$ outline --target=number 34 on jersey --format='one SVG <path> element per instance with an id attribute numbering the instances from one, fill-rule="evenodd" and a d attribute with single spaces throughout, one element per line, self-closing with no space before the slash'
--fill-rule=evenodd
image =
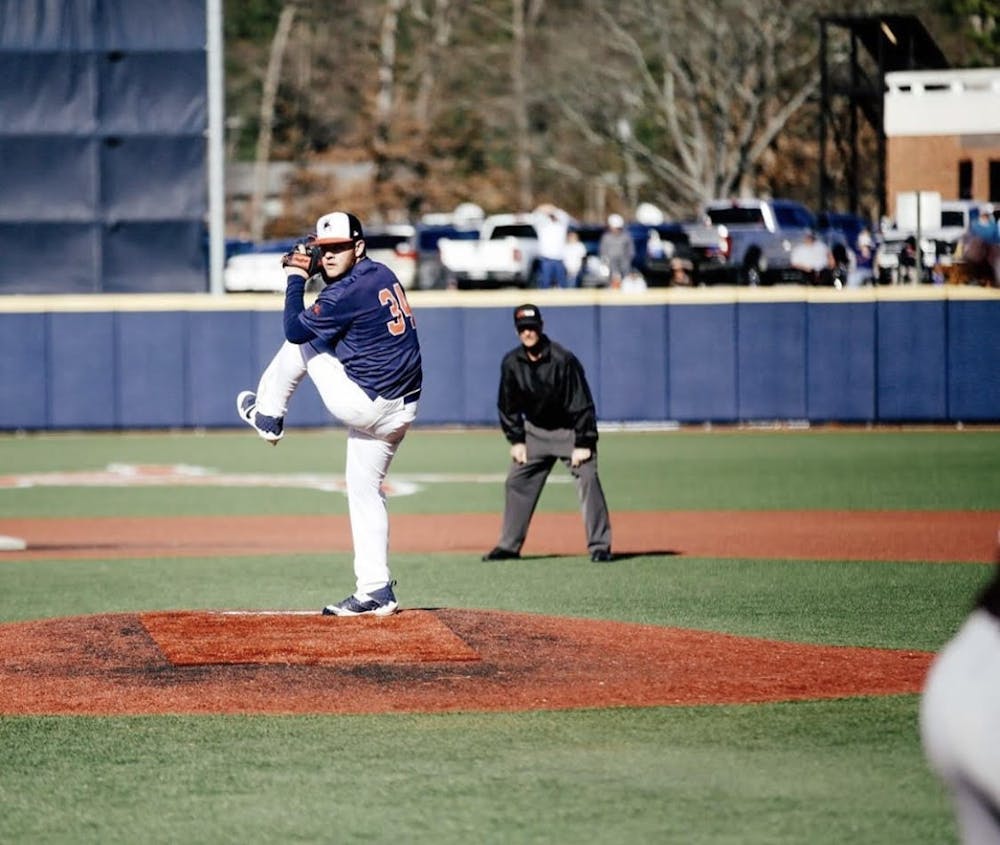
<path id="1" fill-rule="evenodd" d="M 415 320 L 401 284 L 397 282 L 391 288 L 382 288 L 379 292 L 379 301 L 384 306 L 388 306 L 392 319 L 386 323 L 387 329 L 392 336 L 399 336 L 406 332 L 408 327 L 415 329 Z"/>

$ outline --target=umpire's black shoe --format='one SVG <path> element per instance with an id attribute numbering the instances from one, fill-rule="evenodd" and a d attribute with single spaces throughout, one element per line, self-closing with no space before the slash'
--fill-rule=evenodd
<path id="1" fill-rule="evenodd" d="M 613 556 L 610 550 L 596 550 L 591 555 L 591 562 L 613 562 Z"/>
<path id="2" fill-rule="evenodd" d="M 520 558 L 520 554 L 497 546 L 482 556 L 482 561 L 491 561 L 512 560 Z"/>

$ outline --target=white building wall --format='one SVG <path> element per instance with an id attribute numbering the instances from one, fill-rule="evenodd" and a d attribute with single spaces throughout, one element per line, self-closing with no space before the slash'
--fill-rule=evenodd
<path id="1" fill-rule="evenodd" d="M 1000 68 L 930 71 L 900 71 L 886 74 L 886 91 L 884 97 L 884 128 L 887 137 L 941 135 L 1000 134 Z"/>

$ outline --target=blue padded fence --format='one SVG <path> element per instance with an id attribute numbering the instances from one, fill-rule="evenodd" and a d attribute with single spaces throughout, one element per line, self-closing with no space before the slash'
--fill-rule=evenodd
<path id="1" fill-rule="evenodd" d="M 1000 291 L 956 290 L 926 291 L 907 299 L 905 292 L 873 290 L 820 294 L 769 291 L 700 294 L 663 291 L 629 298 L 609 292 L 530 292 L 543 311 L 548 335 L 575 351 L 588 373 L 601 421 L 702 423 L 793 421 L 861 423 L 1000 422 Z M 137 295 L 133 297 L 12 297 L 0 301 L 0 430 L 104 429 L 234 427 L 234 394 L 252 386 L 282 339 L 280 299 Z M 418 424 L 495 425 L 500 358 L 517 343 L 510 314 L 525 293 L 503 291 L 492 294 L 412 293 L 426 375 Z M 315 427 L 332 422 L 313 387 L 307 381 L 292 400 L 289 423 Z"/>

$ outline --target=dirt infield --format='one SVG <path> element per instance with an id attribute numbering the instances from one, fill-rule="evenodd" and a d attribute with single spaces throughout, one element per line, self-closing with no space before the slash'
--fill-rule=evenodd
<path id="1" fill-rule="evenodd" d="M 918 692 L 932 655 L 922 652 L 803 645 L 696 631 L 602 621 L 444 608 L 409 609 L 387 619 L 340 619 L 299 612 L 188 611 L 109 615 L 0 624 L 0 714 L 275 713 L 327 713 L 481 711 L 756 702 Z M 990 562 L 1000 512 L 670 512 L 614 514 L 615 550 L 618 557 L 661 554 L 750 558 Z M 30 562 L 38 559 L 201 556 L 349 551 L 351 534 L 345 517 L 217 517 L 142 519 L 4 520 L 2 532 L 26 538 L 28 549 L 2 553 L 0 560 Z M 495 542 L 496 516 L 449 516 L 392 517 L 393 547 L 396 552 L 445 552 L 478 555 Z M 525 556 L 580 555 L 583 551 L 579 514 L 538 514 Z"/>
<path id="2" fill-rule="evenodd" d="M 918 652 L 811 646 L 679 629 L 510 613 L 456 610 L 408 610 L 385 619 L 347 619 L 277 614 L 240 616 L 206 612 L 108 615 L 5 625 L 0 642 L 0 714 L 335 713 L 486 711 L 757 702 L 917 692 L 932 655 Z"/>
<path id="3" fill-rule="evenodd" d="M 990 562 L 1000 517 L 998 511 L 667 511 L 613 513 L 614 550 L 619 555 L 670 554 L 698 557 L 976 562 Z M 0 532 L 28 540 L 27 550 L 2 553 L 1 560 L 234 555 L 342 552 L 352 549 L 347 516 L 285 516 L 39 519 L 13 519 L 0 521 Z M 393 552 L 448 553 L 466 552 L 476 557 L 494 545 L 499 529 L 498 515 L 392 515 L 391 524 Z M 586 551 L 581 519 L 577 513 L 539 513 L 533 521 L 524 551 L 525 556 L 582 555 Z"/>

